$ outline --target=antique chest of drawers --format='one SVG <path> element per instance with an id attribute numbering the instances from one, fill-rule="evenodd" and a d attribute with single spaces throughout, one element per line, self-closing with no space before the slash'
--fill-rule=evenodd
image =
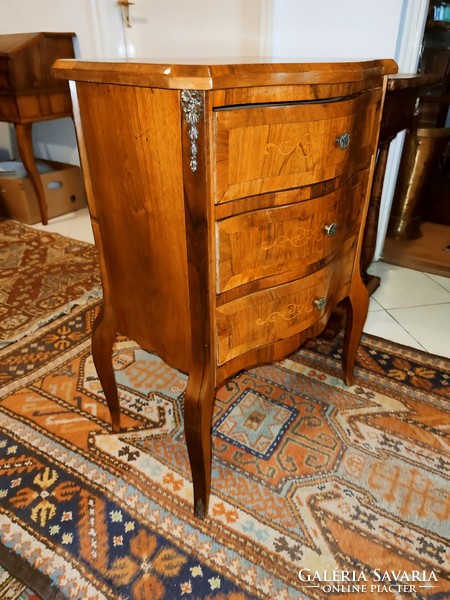
<path id="1" fill-rule="evenodd" d="M 120 406 L 110 357 L 117 330 L 189 376 L 184 402 L 185 432 L 193 479 L 195 514 L 205 516 L 208 507 L 211 461 L 211 422 L 215 390 L 230 376 L 248 366 L 281 358 L 297 349 L 306 339 L 322 332 L 335 306 L 346 298 L 347 308 L 343 372 L 346 383 L 352 382 L 355 357 L 367 311 L 368 293 L 360 277 L 359 256 L 373 170 L 387 75 L 396 71 L 395 63 L 389 60 L 337 63 L 264 62 L 198 63 L 91 62 L 63 60 L 54 65 L 54 76 L 70 80 L 79 145 L 95 239 L 99 250 L 104 298 L 92 339 L 93 356 L 112 417 L 113 431 L 119 431 Z"/>

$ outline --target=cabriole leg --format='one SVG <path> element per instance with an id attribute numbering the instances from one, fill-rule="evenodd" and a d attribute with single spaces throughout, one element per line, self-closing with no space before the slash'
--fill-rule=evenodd
<path id="1" fill-rule="evenodd" d="M 15 123 L 16 140 L 19 154 L 35 191 L 40 211 L 42 224 L 48 225 L 48 209 L 43 185 L 33 152 L 32 137 L 32 123 Z"/>
<path id="2" fill-rule="evenodd" d="M 213 406 L 215 391 L 209 374 L 205 373 L 200 376 L 190 375 L 185 395 L 184 410 L 185 434 L 190 463 L 193 482 L 194 500 L 194 511 L 196 516 L 203 519 L 207 515 L 209 502 L 211 479 L 211 433 Z"/>
<path id="3" fill-rule="evenodd" d="M 112 351 L 116 336 L 116 324 L 113 308 L 103 303 L 101 310 L 94 324 L 92 338 L 92 353 L 94 362 L 107 402 L 111 417 L 112 425 L 112 430 L 115 434 L 120 431 L 120 408 L 117 389 L 112 361 Z"/>
<path id="4" fill-rule="evenodd" d="M 345 383 L 349 386 L 353 384 L 354 378 L 354 368 L 357 352 L 360 342 L 368 310 L 369 298 L 368 290 L 360 277 L 355 277 L 352 286 L 351 291 L 346 303 L 346 310 L 347 314 L 344 341 L 343 356 L 343 371 Z"/>

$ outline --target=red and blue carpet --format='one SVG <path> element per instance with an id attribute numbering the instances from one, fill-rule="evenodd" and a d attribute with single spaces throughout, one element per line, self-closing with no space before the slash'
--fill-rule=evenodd
<path id="1" fill-rule="evenodd" d="M 188 459 L 183 434 L 183 394 L 187 378 L 124 338 L 117 338 L 114 362 L 120 389 L 124 432 L 111 435 L 108 412 L 91 358 L 90 337 L 98 303 L 76 309 L 1 351 L 0 434 L 0 562 L 45 598 L 140 600 L 210 599 L 223 600 L 371 597 L 440 600 L 450 596 L 450 361 L 364 335 L 359 352 L 354 386 L 348 388 L 341 382 L 340 340 L 310 342 L 298 353 L 279 363 L 242 372 L 218 391 L 214 416 L 212 494 L 208 519 L 199 522 L 193 515 Z"/>
<path id="2" fill-rule="evenodd" d="M 101 298 L 101 292 L 97 253 L 93 245 L 65 237 L 58 234 L 43 232 L 9 219 L 0 217 L 0 348 L 25 336 L 60 315 L 69 313 L 73 306 L 87 304 L 92 298 Z"/>

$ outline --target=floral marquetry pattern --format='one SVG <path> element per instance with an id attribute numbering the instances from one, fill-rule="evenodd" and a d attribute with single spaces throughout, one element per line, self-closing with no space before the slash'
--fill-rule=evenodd
<path id="1" fill-rule="evenodd" d="M 278 237 L 271 243 L 266 242 L 262 244 L 262 249 L 267 251 L 275 247 L 281 247 L 286 244 L 290 244 L 294 247 L 299 248 L 310 242 L 311 238 L 311 228 L 300 227 L 295 230 L 291 236 L 287 236 L 283 235 Z"/>
<path id="2" fill-rule="evenodd" d="M 293 143 L 289 140 L 287 140 L 278 144 L 272 142 L 267 144 L 265 148 L 265 155 L 269 154 L 272 150 L 276 151 L 283 156 L 289 156 L 295 152 L 300 158 L 309 158 L 312 154 L 314 148 L 310 133 L 305 133 L 298 141 Z"/>
<path id="3" fill-rule="evenodd" d="M 302 305 L 298 304 L 290 303 L 281 311 L 275 311 L 270 314 L 266 319 L 259 319 L 255 322 L 258 326 L 262 326 L 268 323 L 276 323 L 280 319 L 287 321 L 289 321 L 295 318 L 299 315 L 299 311 L 302 309 Z"/>

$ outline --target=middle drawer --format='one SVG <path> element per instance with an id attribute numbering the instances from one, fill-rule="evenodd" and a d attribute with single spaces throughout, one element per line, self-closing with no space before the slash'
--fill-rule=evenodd
<path id="1" fill-rule="evenodd" d="M 224 219 L 216 223 L 217 255 L 217 294 L 258 279 L 293 271 L 305 274 L 311 270 L 311 265 L 334 253 L 340 245 L 357 230 L 366 191 L 368 172 L 364 171 L 356 174 L 341 188 L 325 196 L 284 206 L 254 211 Z"/>

